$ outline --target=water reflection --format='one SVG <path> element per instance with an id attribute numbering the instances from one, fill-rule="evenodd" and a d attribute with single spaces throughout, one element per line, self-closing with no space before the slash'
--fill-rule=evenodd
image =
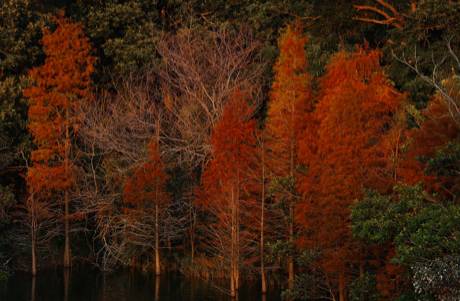
<path id="1" fill-rule="evenodd" d="M 156 275 L 155 278 L 155 301 L 159 301 L 160 299 L 160 276 Z"/>
<path id="2" fill-rule="evenodd" d="M 178 300 L 185 301 L 233 301 L 213 284 L 199 279 L 187 279 L 176 273 L 170 273 L 156 277 L 150 274 L 141 273 L 134 271 L 119 271 L 108 274 L 103 273 L 87 268 L 75 268 L 66 272 L 61 269 L 39 272 L 35 278 L 26 273 L 18 273 L 10 277 L 6 284 L 0 286 L 0 301 L 7 301 L 127 301 L 174 301 Z M 252 301 L 256 300 L 269 301 L 280 301 L 279 291 L 269 291 L 267 295 L 263 296 L 259 293 L 260 287 L 257 282 L 242 285 L 238 301 Z"/>
<path id="3" fill-rule="evenodd" d="M 36 277 L 33 276 L 31 280 L 31 296 L 30 300 L 33 301 L 37 300 L 35 299 L 36 293 Z"/>
<path id="4" fill-rule="evenodd" d="M 64 301 L 68 301 L 69 299 L 69 293 L 70 275 L 70 269 L 64 269 L 64 277 L 63 275 L 64 283 Z"/>

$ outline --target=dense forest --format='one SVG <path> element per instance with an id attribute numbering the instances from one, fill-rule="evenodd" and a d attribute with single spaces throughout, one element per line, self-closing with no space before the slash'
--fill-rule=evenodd
<path id="1" fill-rule="evenodd" d="M 460 300 L 460 16 L 460 2 L 452 0 L 118 0 L 2 0 L 0 12 L 0 283 L 19 270 L 32 273 L 52 267 L 68 268 L 79 265 L 90 265 L 108 273 L 126 266 L 159 275 L 171 271 L 218 282 L 230 296 L 237 296 L 242 283 L 255 280 L 264 294 L 271 285 L 282 286 L 285 300 Z"/>

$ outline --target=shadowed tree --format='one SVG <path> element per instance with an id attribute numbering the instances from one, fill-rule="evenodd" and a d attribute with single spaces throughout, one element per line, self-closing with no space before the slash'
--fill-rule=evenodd
<path id="1" fill-rule="evenodd" d="M 24 91 L 25 96 L 29 98 L 29 123 L 28 127 L 37 148 L 31 152 L 31 165 L 28 171 L 27 178 L 28 185 L 35 198 L 40 198 L 52 202 L 56 198 L 60 200 L 64 208 L 62 217 L 65 233 L 64 258 L 63 267 L 70 267 L 71 263 L 70 236 L 70 191 L 74 183 L 74 169 L 72 147 L 74 134 L 78 130 L 80 105 L 91 97 L 91 82 L 90 77 L 93 71 L 94 58 L 90 54 L 91 48 L 80 24 L 71 22 L 60 15 L 55 20 L 57 27 L 55 31 L 45 29 L 42 41 L 46 57 L 44 65 L 30 70 L 31 86 Z"/>
<path id="2" fill-rule="evenodd" d="M 255 154 L 255 122 L 249 119 L 253 111 L 247 102 L 245 95 L 236 91 L 231 97 L 224 109 L 221 119 L 214 128 L 211 136 L 212 152 L 212 159 L 206 168 L 202 178 L 204 197 L 202 205 L 214 218 L 214 222 L 208 226 L 211 251 L 216 255 L 223 258 L 229 264 L 230 286 L 230 296 L 235 297 L 239 288 L 240 268 L 247 253 L 247 246 L 253 240 L 249 239 L 248 220 L 251 220 L 252 204 L 248 190 L 251 159 Z"/>
<path id="3" fill-rule="evenodd" d="M 362 196 L 364 188 L 371 188 L 381 181 L 381 169 L 386 167 L 386 157 L 380 146 L 396 113 L 404 99 L 404 95 L 396 91 L 389 83 L 379 63 L 380 53 L 375 51 L 358 50 L 352 53 L 340 52 L 336 54 L 328 66 L 326 74 L 321 80 L 320 100 L 315 113 L 318 124 L 318 133 L 316 155 L 309 168 L 309 179 L 303 181 L 302 189 L 308 196 L 305 201 L 303 225 L 310 230 L 310 247 L 322 250 L 321 266 L 331 279 L 337 281 L 340 301 L 346 299 L 347 274 L 351 265 L 359 263 L 358 244 L 351 238 L 350 224 L 350 205 Z"/>
<path id="4" fill-rule="evenodd" d="M 268 157 L 266 162 L 269 166 L 272 185 L 276 202 L 285 204 L 288 211 L 281 214 L 286 225 L 282 239 L 286 241 L 292 246 L 294 242 L 295 229 L 294 222 L 294 213 L 295 203 L 298 198 L 296 187 L 297 174 L 296 169 L 299 163 L 298 158 L 298 138 L 302 130 L 305 111 L 311 99 L 310 84 L 310 77 L 307 71 L 308 64 L 305 52 L 306 38 L 302 34 L 301 27 L 298 23 L 287 28 L 280 38 L 279 43 L 280 54 L 274 68 L 275 76 L 271 92 L 265 131 L 267 136 L 266 144 Z M 288 286 L 292 290 L 294 281 L 294 262 L 292 254 L 287 257 L 288 279 Z"/>

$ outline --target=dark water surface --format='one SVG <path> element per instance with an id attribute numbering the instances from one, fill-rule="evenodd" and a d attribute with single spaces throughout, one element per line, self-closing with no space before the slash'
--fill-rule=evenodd
<path id="1" fill-rule="evenodd" d="M 203 280 L 186 278 L 176 273 L 170 273 L 162 276 L 157 279 L 153 275 L 130 271 L 120 271 L 105 274 L 89 268 L 74 268 L 71 272 L 66 274 L 61 269 L 39 272 L 35 281 L 28 273 L 16 273 L 10 276 L 6 283 L 0 283 L 0 301 L 136 301 L 225 301 L 232 300 L 213 284 Z M 272 290 L 266 297 L 262 297 L 257 283 L 245 283 L 241 288 L 238 301 L 281 301 L 279 290 Z"/>

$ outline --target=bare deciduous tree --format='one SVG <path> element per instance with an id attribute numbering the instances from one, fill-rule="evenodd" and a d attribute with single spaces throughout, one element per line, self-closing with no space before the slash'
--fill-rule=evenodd
<path id="1" fill-rule="evenodd" d="M 392 54 L 395 59 L 408 67 L 420 77 L 424 81 L 438 92 L 442 97 L 451 117 L 460 128 L 460 82 L 459 78 L 460 66 L 460 60 L 452 45 L 452 37 L 446 41 L 446 54 L 441 57 L 436 57 L 432 54 L 432 63 L 431 74 L 425 73 L 419 65 L 419 58 L 417 54 L 417 48 L 414 49 L 414 55 L 412 59 L 407 59 L 404 53 L 400 56 L 399 56 L 393 52 Z M 451 61 L 451 75 L 440 72 L 441 68 L 445 69 L 447 63 Z"/>
<path id="2" fill-rule="evenodd" d="M 170 127 L 164 138 L 170 152 L 177 160 L 178 164 L 193 167 L 203 166 L 208 159 L 211 150 L 209 139 L 213 127 L 221 115 L 224 106 L 231 94 L 238 89 L 246 91 L 256 102 L 260 101 L 260 88 L 258 84 L 262 70 L 262 66 L 257 57 L 258 44 L 249 32 L 245 30 L 234 32 L 224 28 L 214 30 L 190 29 L 182 29 L 174 35 L 164 37 L 158 45 L 158 50 L 163 60 L 159 73 L 162 83 L 162 91 L 164 103 L 171 120 Z"/>

